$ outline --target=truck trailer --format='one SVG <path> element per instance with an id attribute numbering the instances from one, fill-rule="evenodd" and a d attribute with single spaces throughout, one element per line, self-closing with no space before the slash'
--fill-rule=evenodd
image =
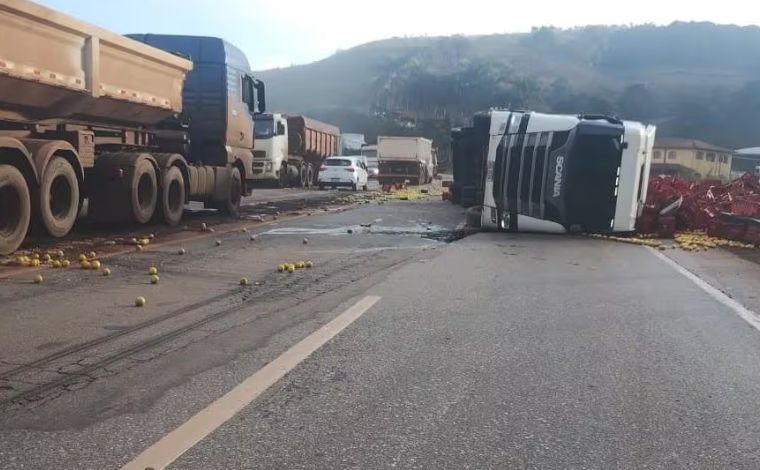
<path id="1" fill-rule="evenodd" d="M 319 168 L 326 158 L 340 154 L 341 137 L 339 128 L 301 115 L 287 115 L 272 113 L 255 116 L 256 126 L 256 140 L 254 148 L 254 161 L 253 178 L 257 181 L 264 181 L 276 183 L 280 187 L 294 186 L 301 187 L 310 187 L 316 184 Z"/>
<path id="2" fill-rule="evenodd" d="M 431 183 L 436 173 L 436 159 L 431 140 L 420 137 L 378 136 L 377 143 L 377 149 L 379 171 L 378 180 L 380 184 L 392 184 L 408 182 L 413 185 Z"/>
<path id="3" fill-rule="evenodd" d="M 491 116 L 489 111 L 475 114 L 472 126 L 453 129 L 451 133 L 452 141 L 452 166 L 453 180 L 449 189 L 450 194 L 449 198 L 453 203 L 468 207 L 476 206 L 482 204 L 483 198 L 483 190 L 485 182 L 485 167 L 488 150 Z"/>
<path id="4" fill-rule="evenodd" d="M 491 111 L 488 149 L 481 223 L 483 228 L 497 231 L 594 232 L 601 233 L 634 231 L 636 220 L 644 208 L 656 127 L 606 116 L 594 115 L 569 116 L 517 111 Z"/>
<path id="5" fill-rule="evenodd" d="M 0 4 L 0 111 L 0 254 L 9 254 L 21 245 L 33 220 L 52 237 L 63 237 L 72 229 L 85 198 L 89 201 L 87 214 L 97 220 L 146 222 L 159 219 L 171 225 L 179 223 L 186 202 L 193 200 L 235 214 L 242 195 L 248 193 L 253 175 L 254 116 L 265 109 L 264 84 L 254 78 L 243 52 L 219 38 L 141 34 L 125 37 L 25 0 L 4 0 Z"/>

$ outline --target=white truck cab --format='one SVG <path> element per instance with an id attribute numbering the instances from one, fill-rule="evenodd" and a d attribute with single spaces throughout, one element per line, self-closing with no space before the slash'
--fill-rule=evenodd
<path id="1" fill-rule="evenodd" d="M 589 232 L 629 232 L 635 230 L 635 222 L 645 202 L 656 127 L 606 116 L 589 115 L 573 116 L 511 111 L 492 111 L 481 224 L 484 228 L 498 231 Z"/>
<path id="2" fill-rule="evenodd" d="M 288 158 L 288 126 L 287 119 L 281 114 L 263 114 L 255 118 L 254 132 L 255 136 L 253 155 L 253 180 L 264 180 L 279 181 L 283 164 Z"/>

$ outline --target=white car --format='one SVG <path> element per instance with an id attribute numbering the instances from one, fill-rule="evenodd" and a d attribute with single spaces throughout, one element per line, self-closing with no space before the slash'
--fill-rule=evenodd
<path id="1" fill-rule="evenodd" d="M 362 161 L 362 157 L 332 157 L 325 160 L 322 165 L 318 177 L 318 185 L 321 190 L 328 186 L 334 188 L 342 186 L 347 187 L 351 187 L 355 192 L 359 187 L 366 191 L 368 182 L 368 170 L 366 164 Z"/>

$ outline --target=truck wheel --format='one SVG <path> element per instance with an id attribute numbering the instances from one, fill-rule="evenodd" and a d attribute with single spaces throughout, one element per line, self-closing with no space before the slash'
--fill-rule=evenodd
<path id="1" fill-rule="evenodd" d="M 281 189 L 287 187 L 287 167 L 284 165 L 280 168 L 278 180 L 276 182 L 276 186 Z"/>
<path id="2" fill-rule="evenodd" d="M 309 163 L 306 168 L 306 182 L 305 186 L 308 188 L 312 188 L 314 181 L 314 167 L 313 165 Z"/>
<path id="3" fill-rule="evenodd" d="M 167 225 L 174 226 L 180 222 L 183 215 L 185 200 L 185 187 L 183 174 L 178 167 L 172 166 L 165 173 L 161 189 L 161 200 L 157 212 Z"/>
<path id="4" fill-rule="evenodd" d="M 299 169 L 299 175 L 298 173 L 299 178 L 298 185 L 302 188 L 306 188 L 307 186 L 307 166 L 306 164 L 302 164 Z"/>
<path id="5" fill-rule="evenodd" d="M 358 187 L 357 183 L 353 183 L 351 187 L 352 191 L 356 192 L 357 190 L 358 192 Z"/>
<path id="6" fill-rule="evenodd" d="M 158 195 L 157 179 L 155 170 L 150 161 L 143 159 L 139 159 L 134 169 L 130 185 L 130 193 L 132 214 L 136 222 L 141 223 L 147 223 L 153 216 L 157 205 Z"/>
<path id="7" fill-rule="evenodd" d="M 79 184 L 75 170 L 65 158 L 56 156 L 51 159 L 46 166 L 41 180 L 39 198 L 39 219 L 46 232 L 52 237 L 61 238 L 70 232 L 78 216 L 80 199 Z"/>
<path id="8" fill-rule="evenodd" d="M 233 167 L 230 176 L 230 185 L 228 189 L 228 196 L 226 201 L 222 201 L 218 207 L 220 211 L 226 214 L 235 216 L 238 214 L 242 197 L 243 185 L 242 179 L 240 171 L 237 167 Z"/>
<path id="9" fill-rule="evenodd" d="M 21 245 L 29 228 L 31 216 L 31 204 L 29 188 L 21 172 L 16 168 L 10 165 L 0 165 L 0 254 L 4 255 L 12 253 Z"/>

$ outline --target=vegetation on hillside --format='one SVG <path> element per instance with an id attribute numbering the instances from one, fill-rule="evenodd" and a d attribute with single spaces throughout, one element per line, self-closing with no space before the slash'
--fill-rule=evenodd
<path id="1" fill-rule="evenodd" d="M 448 154 L 448 129 L 467 123 L 474 112 L 494 107 L 508 107 L 567 113 L 607 113 L 658 124 L 659 135 L 697 138 L 731 148 L 760 145 L 760 28 L 717 25 L 709 23 L 675 23 L 665 27 L 647 25 L 628 27 L 593 26 L 568 30 L 537 28 L 530 33 L 466 37 L 416 38 L 397 38 L 361 45 L 312 64 L 261 72 L 269 87 L 271 106 L 277 110 L 312 114 L 340 125 L 344 131 L 366 133 L 369 141 L 381 133 L 422 134 L 436 139 L 444 161 Z"/>

